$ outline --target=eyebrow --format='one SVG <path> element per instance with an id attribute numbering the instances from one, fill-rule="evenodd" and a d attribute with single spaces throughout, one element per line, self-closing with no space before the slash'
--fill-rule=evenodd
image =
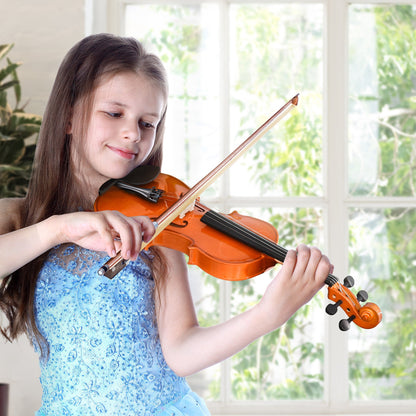
<path id="1" fill-rule="evenodd" d="M 105 101 L 105 104 L 115 105 L 122 108 L 129 108 L 129 106 L 125 104 L 118 101 Z M 160 114 L 158 113 L 150 113 L 149 111 L 148 115 L 154 116 L 158 118 L 160 117 Z"/>
<path id="2" fill-rule="evenodd" d="M 103 103 L 107 104 L 114 105 L 125 108 L 129 107 L 127 105 L 117 101 L 106 101 Z"/>

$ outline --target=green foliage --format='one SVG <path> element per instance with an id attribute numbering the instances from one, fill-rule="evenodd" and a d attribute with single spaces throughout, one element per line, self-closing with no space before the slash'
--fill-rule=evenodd
<path id="1" fill-rule="evenodd" d="M 7 58 L 5 67 L 0 70 L 0 197 L 8 197 L 25 196 L 28 184 L 35 148 L 35 139 L 41 124 L 41 117 L 33 114 L 29 114 L 24 111 L 24 106 L 21 105 L 21 88 L 17 73 L 17 69 L 20 64 L 14 63 Z M 0 45 L 0 60 L 6 56 L 13 46 L 14 45 Z M 13 106 L 9 103 L 7 91 L 12 88 L 14 92 L 15 103 Z"/>
<path id="2" fill-rule="evenodd" d="M 352 192 L 357 195 L 391 196 L 400 197 L 416 196 L 416 148 L 415 144 L 416 134 L 416 92 L 415 88 L 416 70 L 416 11 L 413 5 L 387 6 L 355 6 L 354 10 L 356 15 L 373 15 L 375 28 L 376 56 L 371 71 L 376 85 L 373 89 L 375 95 L 363 95 L 358 90 L 351 99 L 352 104 L 361 112 L 373 103 L 371 109 L 376 113 L 367 115 L 369 120 L 373 120 L 367 129 L 377 135 L 377 142 L 375 151 L 379 151 L 378 169 L 376 178 L 371 180 L 365 177 L 360 178 L 360 184 Z"/>
<path id="3" fill-rule="evenodd" d="M 232 65 L 226 77 L 230 82 L 230 131 L 237 144 L 246 137 L 287 98 L 288 90 L 300 92 L 300 106 L 278 129 L 274 129 L 251 150 L 246 164 L 261 195 L 301 197 L 308 196 L 324 197 L 323 171 L 324 145 L 322 69 L 323 56 L 323 5 L 288 4 L 230 4 L 230 45 Z M 374 90 L 353 91 L 349 104 L 350 126 L 357 129 L 358 141 L 350 144 L 350 173 L 356 173 L 357 182 L 350 181 L 350 194 L 354 196 L 387 197 L 414 197 L 416 190 L 416 89 L 416 9 L 414 5 L 376 5 L 350 4 L 352 14 L 366 14 L 372 38 L 364 39 L 362 25 L 351 27 L 350 34 L 356 41 L 350 48 L 350 60 L 356 48 L 365 50 L 350 67 L 350 89 L 356 77 L 362 86 L 373 82 Z M 368 280 L 363 286 L 383 309 L 383 320 L 379 329 L 363 334 L 357 328 L 350 336 L 350 399 L 415 399 L 416 367 L 415 325 L 416 285 L 416 209 L 396 208 L 389 198 L 380 209 L 350 209 L 350 272 Z M 258 340 L 232 359 L 231 381 L 233 399 L 241 400 L 320 399 L 324 397 L 323 369 L 324 355 L 323 338 L 315 333 L 322 328 L 313 316 L 318 309 L 320 320 L 326 300 L 316 295 L 308 307 L 303 308 L 280 329 Z M 185 124 L 193 115 L 195 99 L 203 99 L 192 86 L 198 75 L 198 55 L 203 48 L 204 37 L 199 25 L 200 4 L 187 7 L 160 6 L 159 13 L 168 21 L 159 35 L 149 28 L 149 42 L 158 46 L 159 53 L 175 75 L 175 85 L 182 83 L 175 91 L 175 97 L 185 109 Z M 279 241 L 289 248 L 301 242 L 323 247 L 325 214 L 311 206 L 294 209 L 264 209 L 259 216 L 279 229 Z M 229 307 L 232 315 L 240 313 L 258 301 L 263 291 L 257 285 L 270 276 L 258 276 L 254 279 L 232 283 Z M 219 322 L 220 285 L 214 278 L 206 277 L 204 284 L 207 293 L 202 300 L 199 316 L 202 326 Z M 220 397 L 221 381 L 215 380 L 209 386 L 213 398 Z M 360 167 L 368 167 L 373 161 L 375 166 L 372 178 Z M 367 135 L 372 148 L 362 146 Z M 355 158 L 362 160 L 362 165 L 355 164 Z M 354 116 L 361 122 L 356 127 Z"/>
<path id="4" fill-rule="evenodd" d="M 416 365 L 416 350 L 414 339 L 416 328 L 414 317 L 416 284 L 416 242 L 415 235 L 416 213 L 415 209 L 391 207 L 377 210 L 362 209 L 351 210 L 351 248 L 350 263 L 360 274 L 369 273 L 371 294 L 378 299 L 383 311 L 383 337 L 374 342 L 364 344 L 361 351 L 350 355 L 350 366 L 351 396 L 355 399 L 415 399 Z M 375 21 L 377 52 L 375 62 L 377 86 L 376 95 L 372 97 L 353 97 L 358 102 L 372 101 L 376 106 L 375 128 L 379 155 L 377 176 L 374 182 L 364 182 L 368 178 L 362 177 L 361 187 L 354 190 L 355 195 L 364 195 L 404 197 L 414 197 L 416 182 L 415 170 L 416 162 L 416 91 L 415 87 L 416 71 L 416 7 L 409 5 L 387 6 L 356 6 L 355 14 L 371 14 Z"/>
<path id="5" fill-rule="evenodd" d="M 316 82 L 322 56 L 321 42 L 322 37 L 321 20 L 306 17 L 305 8 L 295 5 L 282 8 L 278 6 L 250 5 L 238 5 L 234 10 L 236 45 L 238 45 L 238 58 L 233 79 L 233 103 L 238 109 L 241 122 L 236 139 L 240 141 L 251 133 L 253 128 L 253 116 L 264 117 L 264 114 L 272 114 L 271 107 L 292 97 L 287 96 L 289 89 L 301 92 L 299 108 L 278 127 L 269 132 L 266 139 L 258 142 L 253 150 L 247 157 L 250 161 L 249 168 L 262 193 L 272 192 L 287 196 L 322 195 L 322 173 L 321 169 L 322 151 L 322 91 Z M 295 54 L 288 53 L 289 48 L 297 49 Z M 285 15 L 290 16 L 290 23 L 285 19 Z M 310 10 L 315 11 L 313 5 Z M 259 119 L 257 125 L 261 124 Z"/>
<path id="6" fill-rule="evenodd" d="M 403 208 L 388 208 L 381 210 L 354 210 L 352 214 L 352 223 L 351 232 L 354 249 L 351 256 L 351 262 L 360 273 L 369 273 L 373 276 L 369 288 L 382 306 L 384 319 L 382 325 L 383 331 L 386 335 L 375 343 L 367 343 L 360 353 L 351 354 L 350 366 L 351 393 L 354 398 L 401 399 L 415 399 L 415 393 L 413 388 L 416 378 L 416 351 L 414 340 L 416 325 L 414 318 L 416 278 L 416 241 L 415 236 L 416 210 Z"/>

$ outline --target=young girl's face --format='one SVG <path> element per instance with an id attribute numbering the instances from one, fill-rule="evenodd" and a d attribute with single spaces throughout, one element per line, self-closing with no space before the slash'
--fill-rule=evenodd
<path id="1" fill-rule="evenodd" d="M 71 131 L 73 135 L 72 156 L 75 168 L 81 178 L 87 179 L 89 183 L 98 187 L 108 179 L 123 177 L 144 161 L 151 151 L 155 142 L 156 129 L 165 108 L 165 100 L 161 90 L 143 76 L 130 72 L 125 72 L 106 78 L 99 84 L 95 92 L 90 119 L 85 137 L 76 132 L 82 130 L 75 127 L 77 122 L 82 119 L 82 105 L 75 105 Z"/>

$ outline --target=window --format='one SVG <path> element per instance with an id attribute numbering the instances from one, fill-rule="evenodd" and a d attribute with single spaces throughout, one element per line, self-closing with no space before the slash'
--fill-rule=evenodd
<path id="1" fill-rule="evenodd" d="M 338 321 L 345 317 L 341 311 L 330 317 L 324 311 L 327 302 L 325 289 L 303 308 L 282 328 L 254 343 L 231 359 L 190 378 L 191 386 L 207 400 L 214 414 L 319 414 L 380 412 L 409 413 L 416 405 L 416 356 L 414 315 L 416 311 L 416 268 L 414 231 L 416 224 L 415 172 L 416 106 L 416 2 L 331 0 L 294 2 L 270 1 L 135 1 L 109 0 L 95 3 L 93 31 L 110 31 L 139 38 L 165 62 L 170 79 L 170 95 L 165 150 L 164 172 L 175 176 L 192 186 L 296 93 L 300 93 L 298 108 L 276 126 L 203 195 L 202 200 L 210 207 L 226 213 L 234 210 L 269 222 L 279 230 L 279 244 L 291 248 L 302 242 L 318 246 L 329 254 L 339 278 L 351 273 L 357 282 L 353 290 L 368 289 L 369 300 L 378 304 L 383 314 L 382 324 L 367 331 L 353 326 L 349 332 L 339 332 Z M 218 280 L 190 266 L 191 280 L 201 324 L 213 324 L 244 310 L 259 299 L 275 270 L 245 281 L 231 282 Z"/>

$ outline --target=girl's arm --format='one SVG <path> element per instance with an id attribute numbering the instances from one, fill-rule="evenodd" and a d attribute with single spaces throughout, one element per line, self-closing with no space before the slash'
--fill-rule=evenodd
<path id="1" fill-rule="evenodd" d="M 114 256 L 120 249 L 124 258 L 134 260 L 140 251 L 142 239 L 146 241 L 154 234 L 154 225 L 148 217 L 127 217 L 115 211 L 87 212 L 79 212 L 52 216 L 36 224 L 23 228 L 17 229 L 12 213 L 10 200 L 0 200 L 0 278 L 7 276 L 56 245 L 71 242 L 95 251 L 106 251 L 110 256 Z"/>
<path id="2" fill-rule="evenodd" d="M 276 277 L 272 281 L 262 299 L 257 305 L 243 313 L 221 324 L 207 328 L 199 328 L 190 293 L 185 262 L 182 254 L 165 248 L 169 267 L 168 275 L 162 289 L 158 309 L 158 323 L 162 347 L 167 364 L 179 375 L 187 376 L 219 362 L 233 355 L 261 336 L 268 333 L 284 324 L 301 306 L 308 302 L 323 285 L 326 278 L 332 269 L 328 259 L 318 249 L 300 245 L 296 251 L 289 251 L 285 261 Z"/>

